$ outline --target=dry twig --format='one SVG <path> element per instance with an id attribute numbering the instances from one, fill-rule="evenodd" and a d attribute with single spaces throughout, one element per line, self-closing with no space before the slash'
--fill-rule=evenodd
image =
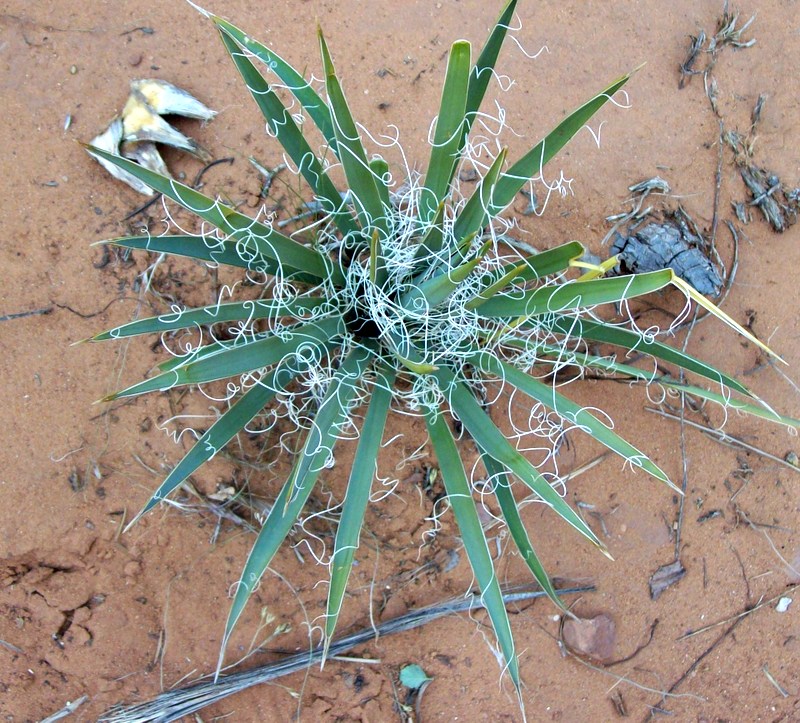
<path id="1" fill-rule="evenodd" d="M 292 655 L 274 663 L 220 677 L 216 680 L 201 680 L 184 688 L 165 691 L 152 700 L 131 706 L 117 705 L 100 717 L 101 723 L 167 723 L 204 708 L 240 691 L 294 672 L 306 669 L 312 665 L 322 661 L 323 649 L 318 647 L 311 651 Z M 465 597 L 455 598 L 444 603 L 415 610 L 397 618 L 377 625 L 377 633 L 384 635 L 410 630 L 445 616 L 482 607 L 481 596 L 476 593 Z M 371 626 L 333 642 L 329 649 L 329 657 L 337 656 L 359 645 L 369 642 L 375 638 L 376 632 Z M 544 591 L 521 591 L 517 589 L 504 592 L 504 602 L 508 603 L 545 596 Z M 593 585 L 559 590 L 559 595 L 574 594 L 594 591 Z"/>

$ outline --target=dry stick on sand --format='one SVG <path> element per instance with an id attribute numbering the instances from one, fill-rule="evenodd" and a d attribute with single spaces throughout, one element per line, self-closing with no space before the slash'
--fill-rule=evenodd
<path id="1" fill-rule="evenodd" d="M 212 680 L 197 682 L 184 688 L 166 691 L 150 701 L 129 706 L 118 705 L 109 710 L 99 719 L 100 723 L 167 723 L 197 711 L 222 700 L 228 696 L 259 684 L 305 669 L 322 660 L 322 648 L 318 647 L 312 651 L 292 655 L 274 663 L 220 677 L 216 682 Z M 419 609 L 380 624 L 374 629 L 370 627 L 335 641 L 330 645 L 329 657 L 335 657 L 357 646 L 375 640 L 376 632 L 381 636 L 413 629 L 442 617 L 482 607 L 480 595 L 470 594 L 443 603 Z M 503 597 L 506 604 L 545 596 L 544 591 L 515 588 L 508 588 Z M 579 594 L 596 590 L 593 586 L 558 589 L 560 595 Z"/>
<path id="2" fill-rule="evenodd" d="M 743 617 L 737 617 L 733 622 L 684 672 L 672 686 L 666 691 L 666 695 L 662 698 L 662 704 L 667 695 L 673 695 L 675 690 L 686 680 L 707 656 L 713 652 L 717 647 L 745 618 Z M 668 712 L 659 705 L 652 707 L 646 720 L 652 720 L 656 714 L 668 714 Z"/>
<path id="3" fill-rule="evenodd" d="M 38 315 L 44 315 L 49 314 L 53 311 L 53 307 L 51 306 L 30 311 L 18 312 L 0 316 L 0 322 L 3 322 L 26 317 Z"/>
<path id="4" fill-rule="evenodd" d="M 691 664 L 671 687 L 665 692 L 670 695 L 695 671 L 703 660 L 712 652 L 735 630 L 737 626 L 751 614 L 764 607 L 769 605 L 784 596 L 800 588 L 800 584 L 788 588 L 778 595 L 765 601 L 760 602 L 753 606 L 749 606 L 742 612 L 731 618 L 726 619 L 689 633 L 677 639 L 682 640 L 688 637 L 702 633 L 721 625 L 730 624 L 698 658 Z M 651 720 L 657 713 L 668 713 L 660 707 L 653 707 L 646 720 Z"/>
<path id="5" fill-rule="evenodd" d="M 41 723 L 53 723 L 71 715 L 84 703 L 88 700 L 88 696 L 85 695 L 72 702 L 67 702 L 62 709 L 42 720 Z"/>
<path id="6" fill-rule="evenodd" d="M 675 533 L 674 562 L 680 562 L 680 556 L 681 537 L 685 508 L 686 491 L 688 486 L 688 463 L 686 446 L 685 421 L 686 396 L 684 392 L 680 392 L 680 413 L 679 417 L 680 427 L 680 444 L 682 464 L 681 490 L 682 494 L 679 499 L 679 507 L 674 529 Z M 685 336 L 682 350 L 685 354 L 692 333 L 698 320 L 698 308 L 695 308 L 694 314 Z M 682 385 L 685 380 L 684 370 L 680 369 L 679 381 Z M 715 201 L 715 216 L 716 214 L 716 199 Z"/>
<path id="7" fill-rule="evenodd" d="M 735 621 L 749 615 L 763 607 L 768 606 L 776 602 L 781 598 L 789 595 L 800 588 L 800 584 L 796 584 L 785 589 L 780 593 L 766 600 L 762 600 L 754 605 L 746 607 L 743 611 L 733 616 L 688 632 L 678 638 L 677 641 L 681 641 L 701 634 L 715 628 Z"/>
<path id="8" fill-rule="evenodd" d="M 791 463 L 764 450 L 754 446 L 732 435 L 728 434 L 721 430 L 688 420 L 683 420 L 684 424 L 691 426 L 701 431 L 721 444 L 728 446 L 740 448 L 747 451 L 752 452 L 766 459 L 768 459 L 796 472 L 800 472 L 800 468 Z M 681 417 L 661 409 L 650 407 L 645 407 L 646 411 L 677 421 L 681 421 Z"/>
<path id="9" fill-rule="evenodd" d="M 681 490 L 684 494 L 680 497 L 678 513 L 674 529 L 675 533 L 674 560 L 679 562 L 680 556 L 681 535 L 685 508 L 685 494 L 688 483 L 688 466 L 685 435 L 685 396 L 682 392 L 680 396 L 681 401 L 679 421 L 680 425 L 680 445 L 682 461 L 682 471 Z M 719 219 L 719 205 L 722 180 L 723 146 L 724 125 L 720 120 L 719 125 L 718 148 L 718 156 L 715 176 L 711 231 L 709 242 L 709 252 L 718 256 L 716 248 L 716 241 Z M 738 263 L 738 237 L 732 224 L 728 223 L 733 238 L 734 248 L 734 258 L 729 272 L 726 276 L 723 293 L 720 299 L 720 304 L 726 299 L 734 280 Z M 686 352 L 690 337 L 696 325 L 703 317 L 699 315 L 699 311 L 696 307 L 692 319 L 688 324 L 688 329 L 685 335 L 682 352 Z M 686 375 L 681 368 L 679 380 L 682 384 Z M 692 57 L 687 67 L 691 67 Z"/>

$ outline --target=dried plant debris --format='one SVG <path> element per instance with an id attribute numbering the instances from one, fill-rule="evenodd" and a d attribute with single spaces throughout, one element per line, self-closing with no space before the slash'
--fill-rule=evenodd
<path id="1" fill-rule="evenodd" d="M 655 176 L 627 187 L 633 195 L 625 202 L 631 205 L 631 210 L 606 217 L 606 221 L 614 225 L 601 242 L 605 246 L 608 242 L 623 225 L 640 221 L 652 213 L 653 209 L 652 205 L 644 206 L 650 194 L 663 195 L 671 194 L 671 189 L 667 181 L 659 177 Z"/>
<path id="2" fill-rule="evenodd" d="M 740 16 L 738 11 L 733 12 L 729 11 L 729 2 L 725 0 L 723 14 L 718 20 L 715 35 L 710 39 L 708 51 L 713 54 L 727 45 L 741 49 L 753 46 L 756 42 L 755 38 L 745 39 L 741 36 L 748 29 L 755 19 L 754 14 L 740 26 L 739 21 Z"/>
<path id="3" fill-rule="evenodd" d="M 659 567 L 657 571 L 652 575 L 649 581 L 651 600 L 657 600 L 666 589 L 680 581 L 684 576 L 686 572 L 679 559 L 672 563 Z"/>
<path id="4" fill-rule="evenodd" d="M 714 106 L 714 99 L 708 91 L 708 77 L 721 50 L 727 46 L 739 49 L 752 47 L 756 42 L 756 38 L 745 39 L 743 35 L 750 27 L 755 19 L 755 15 L 751 16 L 748 20 L 740 24 L 740 15 L 738 11 L 730 12 L 729 3 L 725 0 L 722 15 L 718 18 L 715 33 L 709 37 L 702 29 L 696 36 L 690 35 L 690 47 L 684 60 L 679 67 L 680 73 L 679 88 L 683 88 L 689 78 L 693 75 L 703 75 L 706 82 L 708 96 Z M 695 66 L 701 54 L 707 54 L 708 62 L 704 68 L 698 70 Z"/>
<path id="5" fill-rule="evenodd" d="M 211 161 L 211 155 L 195 141 L 171 126 L 162 116 L 175 115 L 207 121 L 217 114 L 187 92 L 166 81 L 155 79 L 140 79 L 131 81 L 129 96 L 121 114 L 114 118 L 106 130 L 90 141 L 90 146 L 127 158 L 150 170 L 166 176 L 170 174 L 157 148 L 158 143 L 185 150 L 204 162 Z M 113 176 L 145 195 L 152 195 L 154 190 L 137 178 L 88 150 L 90 154 Z"/>
<path id="6" fill-rule="evenodd" d="M 105 131 L 90 141 L 90 145 L 100 150 L 119 155 L 123 132 L 123 123 L 121 118 L 115 117 Z M 153 190 L 139 179 L 89 151 L 92 156 L 114 177 L 130 186 L 140 193 L 152 196 Z"/>
<path id="7" fill-rule="evenodd" d="M 640 273 L 670 268 L 703 295 L 718 296 L 723 286 L 723 280 L 718 269 L 705 253 L 706 244 L 700 236 L 692 232 L 685 220 L 677 214 L 666 214 L 662 222 L 652 222 L 624 236 L 618 232 L 614 234 L 611 253 L 618 256 L 617 272 L 627 274 Z"/>
<path id="8" fill-rule="evenodd" d="M 151 700 L 130 705 L 116 705 L 99 718 L 100 723 L 141 723 L 176 720 L 207 707 L 243 690 L 307 668 L 324 660 L 325 652 L 321 645 L 313 649 L 282 657 L 274 662 L 243 669 L 227 674 L 206 676 L 182 687 L 172 687 Z M 374 626 L 370 625 L 333 641 L 328 652 L 330 658 L 385 636 L 418 628 L 450 614 L 455 614 L 484 606 L 483 597 L 477 594 L 469 594 L 438 604 L 410 611 L 398 617 Z M 546 596 L 543 591 L 520 588 L 503 589 L 503 600 L 507 604 Z M 558 589 L 560 595 L 594 592 L 593 586 Z"/>
<path id="9" fill-rule="evenodd" d="M 141 100 L 154 112 L 161 116 L 166 115 L 178 115 L 203 121 L 209 121 L 217 114 L 186 91 L 166 81 L 155 79 L 133 80 L 130 85 L 131 91 L 131 96 L 135 96 Z"/>
<path id="10" fill-rule="evenodd" d="M 751 113 L 751 123 L 750 132 L 754 133 L 761 120 L 764 107 L 767 99 L 767 95 L 763 93 L 759 94 L 759 95 Z"/>
<path id="11" fill-rule="evenodd" d="M 691 43 L 685 59 L 680 66 L 680 73 L 679 88 L 681 89 L 685 86 L 687 79 L 694 75 L 703 73 L 703 70 L 696 70 L 694 66 L 700 53 L 705 51 L 703 47 L 706 41 L 706 36 L 705 31 L 701 30 L 697 36 L 689 36 Z"/>
<path id="12" fill-rule="evenodd" d="M 750 205 L 758 207 L 762 212 L 765 218 L 775 231 L 781 233 L 797 221 L 800 189 L 789 190 L 783 186 L 778 176 L 766 170 L 753 165 L 749 165 L 739 168 L 742 178 L 750 194 Z"/>
<path id="13" fill-rule="evenodd" d="M 748 192 L 747 206 L 759 208 L 769 225 L 780 234 L 796 222 L 800 211 L 800 188 L 791 188 L 783 184 L 776 174 L 755 164 L 753 160 L 754 139 L 752 133 L 745 137 L 735 131 L 727 131 L 723 137 L 733 151 L 735 161 Z M 754 124 L 754 129 L 762 112 L 764 95 L 761 95 L 753 113 Z M 735 203 L 738 217 L 740 213 Z"/>

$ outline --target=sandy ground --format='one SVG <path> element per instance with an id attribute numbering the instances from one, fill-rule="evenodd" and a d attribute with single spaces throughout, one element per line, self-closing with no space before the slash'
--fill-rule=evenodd
<path id="1" fill-rule="evenodd" d="M 161 77 L 190 90 L 221 114 L 209 125 L 181 124 L 217 156 L 236 159 L 206 173 L 205 190 L 254 207 L 261 182 L 246 158 L 252 154 L 268 166 L 279 162 L 253 106 L 210 26 L 184 2 L 7 2 L 0 16 L 4 206 L 0 298 L 0 376 L 3 380 L 0 535 L 0 711 L 7 721 L 36 721 L 87 695 L 73 719 L 93 720 L 115 703 L 137 701 L 214 670 L 227 608 L 227 594 L 243 563 L 252 535 L 206 512 L 157 511 L 124 536 L 119 528 L 182 453 L 159 426 L 177 412 L 209 414 L 207 400 L 158 395 L 108 407 L 91 402 L 143 375 L 165 356 L 151 341 L 70 347 L 70 343 L 164 305 L 136 282 L 150 261 L 142 255 L 106 257 L 90 243 L 160 221 L 160 206 L 123 222 L 144 199 L 109 177 L 74 141 L 91 139 L 121 109 L 132 77 Z M 529 721 L 644 720 L 660 705 L 680 721 L 786 721 L 799 720 L 800 602 L 780 614 L 772 602 L 737 620 L 732 617 L 785 592 L 800 566 L 797 475 L 771 458 L 723 446 L 688 426 L 682 456 L 680 424 L 644 410 L 653 403 L 638 389 L 587 381 L 571 386 L 576 400 L 602 408 L 677 481 L 688 475 L 679 551 L 687 575 L 653 602 L 647 581 L 657 568 L 674 560 L 678 501 L 667 489 L 609 458 L 569 484 L 569 500 L 581 503 L 616 559 L 608 562 L 535 504 L 524 509 L 534 539 L 553 575 L 598 586 L 572 603 L 584 618 L 604 611 L 616 622 L 615 664 L 590 667 L 560 652 L 553 606 L 543 600 L 514 610 L 512 622 L 521 656 Z M 572 178 L 574 195 L 553 199 L 542 218 L 521 217 L 528 241 L 544 248 L 576 237 L 600 254 L 606 216 L 623 210 L 629 184 L 659 174 L 673 186 L 667 206 L 681 205 L 708 231 L 713 224 L 720 121 L 746 134 L 758 94 L 769 96 L 757 134 L 754 159 L 793 187 L 800 183 L 800 136 L 796 87 L 800 26 L 791 0 L 766 0 L 741 6 L 744 18 L 757 10 L 754 48 L 722 51 L 715 68 L 720 118 L 714 116 L 699 76 L 677 88 L 690 34 L 714 31 L 721 1 L 609 3 L 546 0 L 520 3 L 518 41 L 528 52 L 550 49 L 533 61 L 510 42 L 499 65 L 517 84 L 498 96 L 518 137 L 509 136 L 512 155 L 534 141 L 566 112 L 617 76 L 647 61 L 629 85 L 631 108 L 603 110 L 600 148 L 587 130 L 549 167 Z M 372 130 L 397 125 L 410 160 L 421 165 L 450 41 L 463 36 L 480 44 L 499 7 L 478 0 L 250 3 L 234 0 L 212 6 L 304 68 L 319 69 L 313 18 L 322 22 L 356 114 Z M 422 720 L 521 720 L 515 699 L 484 640 L 486 618 L 477 611 L 360 647 L 354 654 L 370 661 L 337 661 L 230 698 L 201 713 L 204 720 L 398 720 L 407 693 L 396 681 L 401 665 L 416 661 L 433 679 L 418 705 Z M 371 508 L 341 625 L 367 626 L 370 614 L 382 619 L 465 592 L 472 579 L 449 515 L 431 543 L 432 501 L 418 485 L 426 458 L 395 472 L 398 461 L 423 441 L 421 425 L 397 417 L 389 430 L 404 437 L 382 462 L 400 481 L 396 494 Z M 741 231 L 736 279 L 723 309 L 769 343 L 790 364 L 780 370 L 796 379 L 800 353 L 795 271 L 800 265 L 797 227 L 776 235 L 757 214 Z M 266 637 L 269 650 L 296 651 L 309 645 L 305 621 L 319 616 L 324 600 L 323 571 L 303 544 L 281 552 L 239 631 L 229 662 Z M 691 334 L 689 350 L 738 375 L 785 413 L 800 416 L 798 389 L 721 325 L 705 319 Z M 164 297 L 210 304 L 218 278 L 198 266 L 168 259 L 158 271 L 158 289 Z M 269 499 L 286 471 L 285 460 L 257 473 L 220 457 L 194 480 L 201 492 L 233 480 Z M 727 265 L 732 263 L 731 202 L 747 198 L 729 150 L 723 150 L 716 242 Z M 800 448 L 784 428 L 732 417 L 725 430 L 779 458 Z M 598 451 L 576 434 L 559 461 L 564 470 L 583 465 Z M 316 502 L 341 494 L 351 450 L 344 449 Z M 507 554 L 498 568 L 507 582 L 527 581 L 521 561 Z M 192 178 L 201 165 L 170 153 L 167 162 Z M 275 659 L 275 651 L 251 656 L 248 665 Z M 683 633 L 720 622 L 706 632 L 681 640 Z M 687 419 L 704 424 L 703 416 L 687 409 Z"/>

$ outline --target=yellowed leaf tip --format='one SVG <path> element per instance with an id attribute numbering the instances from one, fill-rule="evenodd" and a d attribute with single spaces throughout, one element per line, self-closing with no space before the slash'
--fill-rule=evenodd
<path id="1" fill-rule="evenodd" d="M 610 561 L 615 562 L 614 558 L 611 554 L 606 547 L 601 544 L 602 545 L 598 545 L 598 548 L 602 554 L 610 560 Z"/>
<path id="2" fill-rule="evenodd" d="M 705 309 L 711 314 L 730 327 L 771 356 L 783 363 L 787 365 L 787 362 L 726 313 L 705 297 L 684 280 L 673 273 L 672 280 L 673 285 L 681 290 L 690 298 Z"/>

